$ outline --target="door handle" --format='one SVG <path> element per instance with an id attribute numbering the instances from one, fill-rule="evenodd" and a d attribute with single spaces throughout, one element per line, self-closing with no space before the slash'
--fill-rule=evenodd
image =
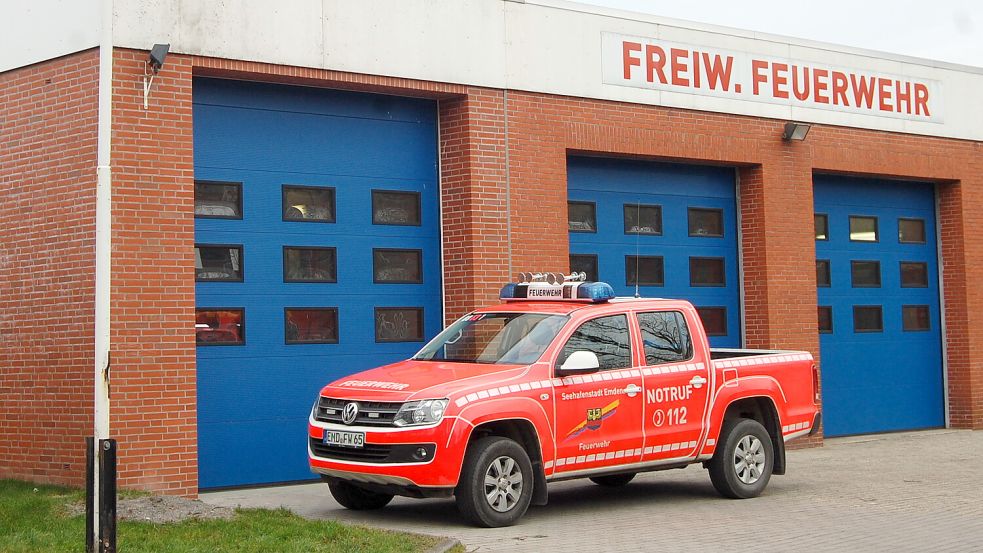
<path id="1" fill-rule="evenodd" d="M 697 389 L 701 388 L 707 381 L 707 379 L 699 375 L 695 375 L 690 381 L 690 385 Z"/>

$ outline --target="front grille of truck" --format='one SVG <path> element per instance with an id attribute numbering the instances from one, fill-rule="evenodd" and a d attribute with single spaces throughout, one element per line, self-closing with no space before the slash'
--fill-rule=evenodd
<path id="1" fill-rule="evenodd" d="M 432 443 L 412 444 L 378 444 L 366 443 L 361 448 L 327 445 L 320 438 L 308 437 L 311 451 L 315 457 L 331 460 L 352 461 L 383 464 L 388 463 L 426 463 L 432 460 L 436 452 L 436 444 Z"/>
<path id="2" fill-rule="evenodd" d="M 374 462 L 386 462 L 390 455 L 393 446 L 387 445 L 366 443 L 363 448 L 357 448 L 329 445 L 324 444 L 323 441 L 316 438 L 310 438 L 310 446 L 312 451 L 315 456 L 324 458 L 351 461 Z"/>
<path id="3" fill-rule="evenodd" d="M 391 427 L 396 414 L 403 402 L 354 401 L 359 405 L 359 412 L 352 426 Z M 320 397 L 315 414 L 315 420 L 329 423 L 344 424 L 342 420 L 342 411 L 345 405 L 352 401 L 343 399 Z"/>

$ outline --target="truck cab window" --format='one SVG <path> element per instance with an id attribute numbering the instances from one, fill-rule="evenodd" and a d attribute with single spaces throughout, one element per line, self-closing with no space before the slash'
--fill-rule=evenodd
<path id="1" fill-rule="evenodd" d="M 584 323 L 573 333 L 564 346 L 558 360 L 558 365 L 562 365 L 570 354 L 576 351 L 590 351 L 597 355 L 601 370 L 628 368 L 631 364 L 631 348 L 626 315 L 616 315 L 594 319 Z"/>
<path id="2" fill-rule="evenodd" d="M 682 313 L 675 311 L 641 313 L 637 315 L 643 341 L 647 366 L 667 363 L 685 361 L 691 359 L 693 355 L 693 347 L 689 331 Z"/>

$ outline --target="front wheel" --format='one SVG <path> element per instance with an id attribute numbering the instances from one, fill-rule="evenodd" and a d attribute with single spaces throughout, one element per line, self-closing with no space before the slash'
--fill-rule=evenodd
<path id="1" fill-rule="evenodd" d="M 760 495 L 766 486 L 772 473 L 774 458 L 774 448 L 767 430 L 757 421 L 749 419 L 733 419 L 725 423 L 721 433 L 721 442 L 709 464 L 709 474 L 714 487 L 722 496 L 738 499 L 752 498 Z"/>
<path id="2" fill-rule="evenodd" d="M 348 509 L 355 510 L 372 510 L 379 509 L 385 506 L 393 499 L 393 495 L 380 493 L 371 491 L 345 481 L 332 481 L 328 485 L 333 497 L 340 504 Z"/>
<path id="3" fill-rule="evenodd" d="M 513 525 L 526 512 L 531 500 L 534 480 L 531 463 L 525 450 L 516 442 L 508 438 L 493 436 L 479 439 L 469 446 L 462 469 L 461 477 L 456 490 L 456 500 L 459 511 L 474 524 L 484 527 L 500 527 Z"/>

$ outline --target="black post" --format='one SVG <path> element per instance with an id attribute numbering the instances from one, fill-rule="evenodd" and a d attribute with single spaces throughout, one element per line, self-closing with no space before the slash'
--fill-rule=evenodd
<path id="1" fill-rule="evenodd" d="M 94 470 L 95 462 L 93 454 L 94 452 L 94 437 L 85 437 L 86 447 L 86 536 L 85 540 L 86 546 L 86 553 L 96 553 L 96 549 L 94 541 L 93 529 L 94 487 Z"/>
<path id="2" fill-rule="evenodd" d="M 100 442 L 100 498 L 100 526 L 99 530 L 101 546 L 98 553 L 116 553 L 117 549 L 116 523 L 117 515 L 117 473 L 116 469 L 117 451 L 117 442 L 113 439 L 105 439 Z"/>

